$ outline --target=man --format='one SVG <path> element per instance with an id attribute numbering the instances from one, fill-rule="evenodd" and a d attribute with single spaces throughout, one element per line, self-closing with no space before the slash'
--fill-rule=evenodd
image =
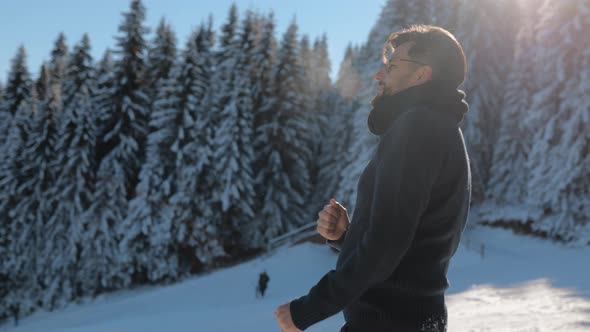
<path id="1" fill-rule="evenodd" d="M 274 312 L 282 332 L 302 330 L 343 310 L 345 322 L 340 332 L 419 331 L 447 331 L 447 315 L 444 294 L 449 285 L 446 276 L 450 259 L 456 251 L 467 219 L 471 195 L 471 178 L 467 152 L 459 125 L 468 109 L 463 92 L 456 89 L 465 78 L 466 60 L 462 48 L 453 35 L 439 27 L 418 25 L 390 34 L 382 53 L 383 65 L 375 75 L 378 85 L 377 95 L 373 100 L 368 122 L 370 131 L 381 137 L 375 153 L 359 178 L 355 211 L 350 224 L 346 209 L 333 199 L 319 213 L 317 230 L 331 246 L 340 250 L 335 270 L 328 272 L 306 295 L 281 306 Z"/>

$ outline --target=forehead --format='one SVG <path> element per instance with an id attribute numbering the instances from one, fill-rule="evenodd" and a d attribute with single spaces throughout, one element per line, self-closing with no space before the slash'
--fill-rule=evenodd
<path id="1" fill-rule="evenodd" d="M 415 43 L 410 41 L 401 44 L 394 48 L 393 46 L 388 47 L 384 59 L 383 58 L 384 63 L 385 63 L 393 59 L 406 59 L 410 58 L 408 53 L 411 48 Z"/>

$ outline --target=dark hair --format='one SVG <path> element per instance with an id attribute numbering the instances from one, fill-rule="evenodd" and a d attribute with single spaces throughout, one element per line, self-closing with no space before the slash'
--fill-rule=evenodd
<path id="1" fill-rule="evenodd" d="M 408 28 L 392 33 L 386 41 L 382 51 L 382 57 L 385 63 L 389 59 L 388 52 L 392 52 L 398 46 L 406 42 L 415 42 L 408 53 L 411 58 L 427 64 L 432 68 L 432 81 L 436 83 L 441 83 L 450 84 L 456 87 L 462 83 L 466 74 L 466 58 L 463 50 L 461 46 L 454 36 L 448 31 L 440 27 L 428 25 L 410 25 Z"/>

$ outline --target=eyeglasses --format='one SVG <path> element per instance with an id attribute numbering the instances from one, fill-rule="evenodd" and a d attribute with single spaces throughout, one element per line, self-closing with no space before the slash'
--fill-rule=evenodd
<path id="1" fill-rule="evenodd" d="M 390 72 L 392 68 L 393 64 L 391 64 L 395 61 L 398 61 L 416 63 L 422 65 L 429 65 L 420 61 L 409 59 L 402 59 L 394 58 L 396 59 L 391 59 L 387 61 L 386 68 L 387 72 Z"/>

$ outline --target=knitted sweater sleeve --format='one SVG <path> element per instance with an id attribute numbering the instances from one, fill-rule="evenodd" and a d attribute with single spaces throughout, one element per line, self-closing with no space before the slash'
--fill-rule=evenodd
<path id="1" fill-rule="evenodd" d="M 346 237 L 347 231 L 345 231 L 341 237 L 339 239 L 335 240 L 326 240 L 326 244 L 327 244 L 331 247 L 339 251 L 341 251 L 343 243 L 344 243 Z"/>
<path id="2" fill-rule="evenodd" d="M 337 269 L 329 271 L 306 295 L 292 301 L 290 307 L 293 322 L 300 330 L 304 330 L 310 326 L 337 313 L 360 296 L 371 286 L 384 280 L 394 272 L 411 243 L 420 218 L 426 207 L 430 196 L 430 192 L 444 158 L 443 139 L 434 127 L 424 122 L 428 120 L 415 112 L 407 112 L 401 116 L 381 138 L 378 149 L 372 205 L 367 227 L 357 243 L 346 243 L 340 254 L 342 262 Z M 355 231 L 353 226 L 350 231 Z"/>

